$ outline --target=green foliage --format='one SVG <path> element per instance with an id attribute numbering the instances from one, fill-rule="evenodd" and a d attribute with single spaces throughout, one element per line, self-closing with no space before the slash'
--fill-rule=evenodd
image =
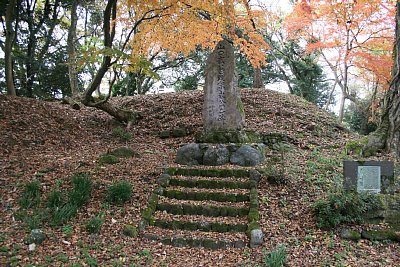
<path id="1" fill-rule="evenodd" d="M 109 164 L 114 164 L 119 163 L 119 160 L 117 156 L 110 154 L 103 154 L 102 156 L 101 154 L 99 161 L 100 165 Z"/>
<path id="2" fill-rule="evenodd" d="M 47 213 L 45 211 L 41 210 L 37 209 L 39 210 L 34 210 L 32 214 L 25 214 L 23 220 L 27 227 L 31 230 L 40 228 L 43 222 L 47 217 Z"/>
<path id="3" fill-rule="evenodd" d="M 40 203 L 40 199 L 41 195 L 40 188 L 41 186 L 39 181 L 35 180 L 26 184 L 25 183 L 24 189 L 22 193 L 22 195 L 20 199 L 20 204 L 22 208 L 26 208 L 37 207 Z"/>
<path id="4" fill-rule="evenodd" d="M 86 173 L 78 173 L 80 174 L 75 174 L 72 178 L 73 189 L 72 190 L 69 195 L 69 202 L 79 208 L 80 207 L 87 203 L 90 198 L 92 189 L 92 182 L 88 174 Z"/>
<path id="5" fill-rule="evenodd" d="M 279 267 L 284 266 L 287 256 L 287 252 L 286 247 L 282 245 L 278 245 L 274 250 L 267 254 L 266 253 L 264 250 L 264 258 L 263 256 L 264 265 L 270 267 Z"/>
<path id="6" fill-rule="evenodd" d="M 318 221 L 317 223 L 318 227 L 325 229 L 331 229 L 342 223 L 361 223 L 363 220 L 363 215 L 367 212 L 376 209 L 381 205 L 379 199 L 375 195 L 369 194 L 361 194 L 343 191 L 343 192 L 334 193 L 328 195 L 327 199 L 317 200 L 313 206 Z"/>
<path id="7" fill-rule="evenodd" d="M 64 225 L 62 228 L 62 232 L 68 237 L 70 237 L 72 234 L 74 230 L 74 228 L 70 225 Z"/>
<path id="8" fill-rule="evenodd" d="M 107 201 L 113 203 L 118 204 L 122 204 L 129 200 L 131 198 L 132 194 L 132 186 L 129 182 L 125 181 L 119 181 L 110 186 L 108 190 L 107 191 L 106 197 Z"/>
<path id="9" fill-rule="evenodd" d="M 293 90 L 293 94 L 303 97 L 304 99 L 321 107 L 324 106 L 328 98 L 328 92 L 330 89 L 329 83 L 325 82 L 326 79 L 321 66 L 317 63 L 318 53 L 305 53 L 304 49 L 297 43 L 292 41 L 290 42 L 286 42 L 283 48 L 284 51 L 283 56 L 284 63 L 291 69 L 292 73 L 290 80 Z"/>
<path id="10" fill-rule="evenodd" d="M 96 234 L 100 232 L 103 221 L 100 217 L 97 216 L 92 218 L 87 222 L 85 227 L 87 231 L 91 234 Z"/>
<path id="11" fill-rule="evenodd" d="M 132 157 L 136 154 L 134 150 L 130 148 L 126 147 L 122 147 L 118 148 L 109 153 L 110 154 L 120 158 L 123 157 L 127 158 Z"/>
<path id="12" fill-rule="evenodd" d="M 180 80 L 178 80 L 174 86 L 174 88 L 176 92 L 183 91 L 191 90 L 195 90 L 197 89 L 200 78 L 200 77 L 197 72 L 196 74 L 186 76 Z"/>
<path id="13" fill-rule="evenodd" d="M 372 116 L 369 106 L 370 105 L 369 100 L 360 100 L 358 104 L 351 103 L 347 108 L 344 115 L 344 122 L 351 130 L 356 132 L 362 135 L 367 135 L 377 129 L 377 124 L 369 120 Z"/>
<path id="14" fill-rule="evenodd" d="M 61 191 L 53 190 L 48 194 L 46 202 L 46 206 L 51 209 L 56 209 L 62 206 L 63 204 L 63 195 Z"/>
<path id="15" fill-rule="evenodd" d="M 77 215 L 78 207 L 74 204 L 68 202 L 65 205 L 58 209 L 54 210 L 54 212 L 50 222 L 53 226 L 58 226 L 63 224 Z"/>
<path id="16" fill-rule="evenodd" d="M 329 187 L 341 184 L 342 180 L 341 169 L 339 172 L 339 167 L 341 166 L 342 162 L 340 158 L 336 157 L 327 157 L 322 154 L 319 148 L 316 148 L 311 152 L 309 160 L 307 160 L 307 164 L 305 181 L 312 184 L 312 185 L 320 188 L 321 187 L 328 189 Z"/>
<path id="17" fill-rule="evenodd" d="M 120 141 L 125 142 L 126 142 L 132 139 L 132 134 L 129 133 L 124 129 L 120 127 L 119 127 L 112 129 L 112 136 L 119 139 Z"/>
<path id="18" fill-rule="evenodd" d="M 363 152 L 363 149 L 368 142 L 368 139 L 366 138 L 359 140 L 352 140 L 347 142 L 345 146 L 345 151 L 347 155 L 350 155 L 361 156 Z"/>
<path id="19" fill-rule="evenodd" d="M 124 235 L 130 237 L 137 237 L 138 235 L 138 231 L 136 227 L 132 225 L 124 225 L 123 232 Z"/>

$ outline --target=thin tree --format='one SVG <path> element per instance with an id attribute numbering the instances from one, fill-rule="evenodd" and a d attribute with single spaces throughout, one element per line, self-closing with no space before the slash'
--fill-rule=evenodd
<path id="1" fill-rule="evenodd" d="M 5 21 L 6 27 L 5 25 L 6 38 L 4 47 L 5 61 L 5 74 L 7 90 L 8 95 L 16 96 L 16 91 L 14 83 L 13 72 L 13 63 L 12 48 L 15 41 L 15 33 L 12 22 L 14 21 L 15 12 L 16 4 L 17 0 L 9 0 L 6 10 Z"/>

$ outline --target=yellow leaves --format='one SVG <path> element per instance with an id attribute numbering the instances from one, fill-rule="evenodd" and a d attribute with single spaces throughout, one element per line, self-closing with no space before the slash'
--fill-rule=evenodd
<path id="1" fill-rule="evenodd" d="M 199 45 L 205 48 L 214 48 L 215 44 L 224 36 L 234 41 L 249 58 L 258 65 L 265 60 L 266 44 L 253 27 L 253 23 L 260 27 L 265 24 L 265 19 L 259 11 L 252 11 L 245 0 L 188 0 L 184 1 L 172 0 L 157 1 L 139 0 L 127 0 L 119 6 L 119 22 L 129 28 L 138 25 L 136 33 L 130 41 L 133 56 L 147 56 L 152 53 L 163 51 L 167 51 L 171 58 L 180 53 L 187 55 Z M 242 29 L 243 37 L 236 37 L 236 28 Z"/>

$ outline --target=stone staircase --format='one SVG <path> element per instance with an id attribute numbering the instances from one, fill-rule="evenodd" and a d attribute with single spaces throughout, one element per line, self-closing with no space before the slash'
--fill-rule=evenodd
<path id="1" fill-rule="evenodd" d="M 170 168 L 157 179 L 159 186 L 150 197 L 148 206 L 142 213 L 141 233 L 144 238 L 165 244 L 181 247 L 185 246 L 194 247 L 203 247 L 211 249 L 221 249 L 230 247 L 241 248 L 248 245 L 257 246 L 262 242 L 262 233 L 258 224 L 259 219 L 257 185 L 260 175 L 257 171 L 245 169 L 204 169 L 199 167 L 195 169 L 179 168 Z"/>

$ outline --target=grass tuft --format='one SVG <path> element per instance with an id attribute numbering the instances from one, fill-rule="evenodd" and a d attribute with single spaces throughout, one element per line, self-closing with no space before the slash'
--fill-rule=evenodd
<path id="1" fill-rule="evenodd" d="M 267 254 L 264 251 L 264 264 L 269 267 L 279 267 L 284 266 L 287 256 L 287 251 L 285 246 L 281 245 L 279 245 L 274 250 Z"/>
<path id="2" fill-rule="evenodd" d="M 121 141 L 126 142 L 132 139 L 132 134 L 129 133 L 124 129 L 120 127 L 119 127 L 112 129 L 112 136 L 119 139 Z"/>
<path id="3" fill-rule="evenodd" d="M 100 232 L 103 221 L 100 217 L 97 216 L 92 218 L 87 222 L 85 227 L 87 231 L 91 234 L 98 234 Z"/>
<path id="4" fill-rule="evenodd" d="M 25 185 L 24 190 L 21 196 L 20 201 L 20 206 L 23 208 L 28 208 L 37 207 L 40 203 L 41 192 L 40 191 L 41 186 L 39 181 L 35 180 L 26 184 Z"/>
<path id="5" fill-rule="evenodd" d="M 75 174 L 72 178 L 73 189 L 72 190 L 69 195 L 69 202 L 79 208 L 81 207 L 89 201 L 91 195 L 92 187 L 92 182 L 88 174 L 86 173 L 78 173 L 80 174 Z"/>
<path id="6" fill-rule="evenodd" d="M 46 202 L 46 207 L 47 207 L 53 210 L 56 209 L 60 208 L 63 204 L 63 195 L 61 191 L 54 190 L 50 192 L 49 191 Z"/>
<path id="7" fill-rule="evenodd" d="M 125 181 L 119 181 L 110 186 L 106 194 L 106 200 L 111 203 L 118 204 L 122 204 L 126 202 L 131 198 L 132 194 L 132 186 L 129 182 Z"/>

